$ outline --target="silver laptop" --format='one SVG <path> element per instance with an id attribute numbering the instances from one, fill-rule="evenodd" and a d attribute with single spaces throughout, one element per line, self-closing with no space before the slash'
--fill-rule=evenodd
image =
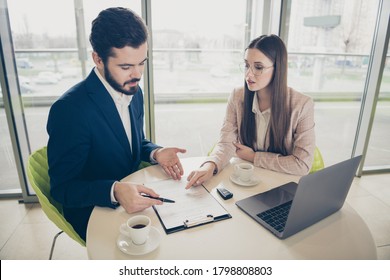
<path id="1" fill-rule="evenodd" d="M 343 206 L 362 156 L 358 156 L 344 161 L 311 174 L 301 177 L 299 183 L 291 182 L 263 193 L 258 194 L 236 202 L 237 206 L 255 220 L 269 230 L 279 238 L 284 239 L 323 219 L 333 213 L 337 211 Z"/>

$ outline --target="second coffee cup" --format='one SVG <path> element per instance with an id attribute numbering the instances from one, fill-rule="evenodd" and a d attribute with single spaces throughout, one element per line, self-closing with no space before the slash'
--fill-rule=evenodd
<path id="1" fill-rule="evenodd" d="M 248 163 L 239 163 L 234 166 L 236 178 L 237 176 L 241 181 L 246 182 L 250 180 L 252 178 L 254 170 L 254 166 L 252 164 Z"/>

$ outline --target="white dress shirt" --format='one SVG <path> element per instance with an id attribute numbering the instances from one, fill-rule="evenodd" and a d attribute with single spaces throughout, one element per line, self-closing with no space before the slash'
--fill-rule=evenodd
<path id="1" fill-rule="evenodd" d="M 254 113 L 255 113 L 256 126 L 257 134 L 257 145 L 256 150 L 259 151 L 264 151 L 265 149 L 265 142 L 266 136 L 268 132 L 268 128 L 270 119 L 271 109 L 269 108 L 261 112 L 259 108 L 258 99 L 256 95 L 255 96 L 253 100 L 252 111 Z"/>

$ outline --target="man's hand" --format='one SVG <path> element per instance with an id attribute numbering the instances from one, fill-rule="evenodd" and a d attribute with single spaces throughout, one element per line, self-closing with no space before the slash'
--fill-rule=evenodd
<path id="1" fill-rule="evenodd" d="M 126 211 L 128 213 L 132 213 L 136 212 L 141 211 L 154 205 L 161 205 L 162 203 L 161 201 L 154 199 L 147 198 L 142 196 L 141 193 L 147 194 L 154 197 L 159 197 L 159 195 L 153 191 L 153 190 L 142 185 L 135 184 L 127 182 L 116 182 L 114 188 L 114 195 L 116 199 L 120 204 Z"/>
<path id="2" fill-rule="evenodd" d="M 184 174 L 183 168 L 180 161 L 178 155 L 177 157 L 177 153 L 184 153 L 187 151 L 184 149 L 172 147 L 167 147 L 169 148 L 161 148 L 156 151 L 154 155 L 155 160 L 161 165 L 167 175 L 171 177 L 176 180 L 180 180 L 182 175 Z"/>

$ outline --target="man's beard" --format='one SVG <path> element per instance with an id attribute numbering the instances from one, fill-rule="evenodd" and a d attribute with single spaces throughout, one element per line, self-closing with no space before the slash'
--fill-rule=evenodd
<path id="1" fill-rule="evenodd" d="M 119 84 L 112 76 L 108 68 L 104 64 L 104 73 L 106 81 L 108 82 L 111 87 L 117 91 L 122 93 L 126 95 L 133 95 L 137 93 L 138 89 L 138 85 L 132 87 L 128 90 L 125 89 L 124 86 L 129 83 L 139 82 L 141 80 L 136 78 L 127 81 L 122 85 Z"/>

